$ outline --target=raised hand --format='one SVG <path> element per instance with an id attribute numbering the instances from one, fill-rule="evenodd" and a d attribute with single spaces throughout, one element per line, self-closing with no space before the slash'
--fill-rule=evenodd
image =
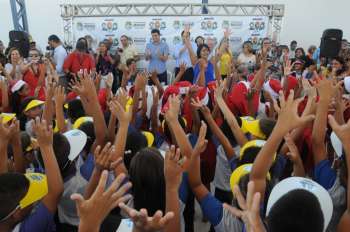
<path id="1" fill-rule="evenodd" d="M 151 91 L 152 89 L 153 102 L 153 106 L 158 106 L 159 102 L 159 92 L 155 86 L 152 86 Z"/>
<path id="2" fill-rule="evenodd" d="M 145 87 L 147 83 L 148 77 L 148 76 L 146 72 L 139 72 L 136 77 L 135 82 L 135 90 L 143 90 Z"/>
<path id="3" fill-rule="evenodd" d="M 274 100 L 274 107 L 276 111 L 278 114 L 278 119 L 277 123 L 275 127 L 280 129 L 280 132 L 284 134 L 283 135 L 287 134 L 291 130 L 303 125 L 303 124 L 311 121 L 315 119 L 315 115 L 305 115 L 299 116 L 298 113 L 298 106 L 302 99 L 298 99 L 294 100 L 294 92 L 292 89 L 286 101 L 285 97 L 282 91 L 280 91 L 279 96 L 280 105 L 279 107 L 276 100 Z"/>
<path id="4" fill-rule="evenodd" d="M 101 171 L 105 170 L 111 171 L 122 162 L 122 160 L 120 157 L 117 161 L 113 161 L 113 156 L 115 153 L 115 146 L 111 146 L 111 144 L 109 141 L 104 147 L 102 150 L 101 146 L 97 146 L 94 153 L 95 161 L 95 167 L 97 170 L 103 172 Z"/>
<path id="5" fill-rule="evenodd" d="M 180 150 L 178 147 L 176 150 L 174 145 L 172 145 L 165 155 L 164 168 L 164 172 L 166 184 L 168 187 L 177 190 L 181 184 L 182 174 L 184 170 L 184 164 L 186 161 L 186 157 L 181 158 Z"/>
<path id="6" fill-rule="evenodd" d="M 234 216 L 242 219 L 245 225 L 247 232 L 264 232 L 266 231 L 260 217 L 260 200 L 261 196 L 259 192 L 254 193 L 254 182 L 250 181 L 248 184 L 247 196 L 245 200 L 238 186 L 236 185 L 233 190 L 234 195 L 238 202 L 240 209 L 231 206 L 225 203 L 224 207 Z"/>
<path id="7" fill-rule="evenodd" d="M 165 117 L 168 122 L 177 121 L 178 119 L 179 114 L 180 110 L 180 101 L 179 96 L 169 96 L 168 100 L 169 104 L 169 108 L 165 114 Z"/>
<path id="8" fill-rule="evenodd" d="M 118 90 L 118 94 L 116 99 L 125 110 L 125 108 L 128 100 L 128 96 L 126 92 L 123 88 L 119 88 Z"/>
<path id="9" fill-rule="evenodd" d="M 195 146 L 193 151 L 193 155 L 197 156 L 204 152 L 207 146 L 208 141 L 205 139 L 207 130 L 207 126 L 205 122 L 202 121 L 196 145 Z"/>
<path id="10" fill-rule="evenodd" d="M 17 121 L 13 121 L 10 125 L 6 124 L 3 123 L 3 119 L 0 115 L 0 140 L 8 142 L 17 129 L 18 125 L 19 125 Z"/>
<path id="11" fill-rule="evenodd" d="M 347 144 L 350 140 L 350 119 L 346 124 L 342 125 L 339 125 L 338 123 L 332 115 L 329 115 L 328 118 L 329 123 L 332 128 L 332 129 L 338 137 L 342 142 L 343 144 Z"/>
<path id="12" fill-rule="evenodd" d="M 317 77 L 315 79 L 315 86 L 317 89 L 320 96 L 320 101 L 324 101 L 322 100 L 329 102 L 335 94 L 337 90 L 338 89 L 340 88 L 343 83 L 344 82 L 339 82 L 336 84 L 334 84 L 333 80 L 329 80 L 325 78 L 322 79 Z"/>
<path id="13" fill-rule="evenodd" d="M 38 143 L 40 147 L 47 146 L 51 146 L 53 142 L 53 133 L 52 126 L 47 124 L 46 120 L 40 120 L 40 118 L 38 116 L 33 122 L 33 130 L 36 136 Z"/>
<path id="14" fill-rule="evenodd" d="M 284 138 L 289 150 L 290 151 L 286 154 L 289 159 L 294 163 L 300 160 L 300 158 L 299 151 L 290 134 L 287 134 Z"/>
<path id="15" fill-rule="evenodd" d="M 97 187 L 92 196 L 88 199 L 84 199 L 82 195 L 76 193 L 71 195 L 71 199 L 75 201 L 78 213 L 80 220 L 79 230 L 84 231 L 98 231 L 100 225 L 104 219 L 112 209 L 116 208 L 121 202 L 125 202 L 131 199 L 131 195 L 127 193 L 131 186 L 130 182 L 123 184 L 125 178 L 125 174 L 120 174 L 106 190 L 106 185 L 108 177 L 108 171 L 103 171 Z"/>
<path id="16" fill-rule="evenodd" d="M 65 101 L 65 90 L 63 86 L 58 86 L 54 91 L 54 95 L 55 103 L 58 105 L 63 106 L 63 105 Z"/>
<path id="17" fill-rule="evenodd" d="M 149 216 L 147 211 L 146 209 L 142 209 L 138 211 L 128 206 L 123 203 L 120 203 L 119 206 L 124 212 L 128 214 L 129 218 L 133 221 L 134 225 L 134 229 L 133 232 L 145 232 L 162 231 L 169 222 L 169 221 L 173 219 L 175 213 L 171 212 L 166 213 L 163 217 L 163 213 L 159 210 L 152 216 Z"/>
<path id="18" fill-rule="evenodd" d="M 284 76 L 288 76 L 291 72 L 294 65 L 294 62 L 292 65 L 291 60 L 287 60 L 284 66 Z"/>
<path id="19" fill-rule="evenodd" d="M 119 122 L 122 123 L 129 123 L 131 120 L 132 115 L 132 111 L 130 110 L 126 111 L 125 107 L 122 106 L 119 102 L 114 100 L 115 101 L 111 101 L 109 106 L 111 113 L 117 117 Z"/>

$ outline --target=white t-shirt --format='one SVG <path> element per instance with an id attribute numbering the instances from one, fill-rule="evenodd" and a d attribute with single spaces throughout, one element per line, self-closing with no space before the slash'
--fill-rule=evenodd
<path id="1" fill-rule="evenodd" d="M 18 80 L 22 80 L 23 76 L 22 72 L 21 71 L 20 64 L 16 65 L 16 71 L 15 75 L 16 75 L 15 79 Z M 5 68 L 6 73 L 10 74 L 11 73 L 13 69 L 13 65 L 11 63 L 7 63 L 4 68 Z"/>
<path id="2" fill-rule="evenodd" d="M 256 64 L 256 59 L 255 55 L 251 54 L 253 55 L 248 56 L 243 53 L 240 53 L 240 54 L 237 59 L 238 63 L 243 64 L 247 66 L 252 66 Z"/>
<path id="3" fill-rule="evenodd" d="M 63 65 L 65 60 L 67 56 L 67 53 L 65 49 L 61 44 L 54 49 L 53 56 L 54 62 L 55 60 L 57 74 L 60 76 L 64 75 L 63 69 Z"/>

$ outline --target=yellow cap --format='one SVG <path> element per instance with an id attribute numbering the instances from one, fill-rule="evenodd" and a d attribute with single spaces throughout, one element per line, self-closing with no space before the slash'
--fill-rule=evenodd
<path id="1" fill-rule="evenodd" d="M 145 136 L 147 140 L 148 147 L 151 147 L 153 145 L 154 139 L 155 139 L 153 134 L 150 132 L 146 131 L 142 131 L 142 132 Z"/>
<path id="2" fill-rule="evenodd" d="M 25 175 L 29 182 L 29 187 L 27 192 L 23 199 L 20 201 L 19 205 L 21 209 L 22 209 L 36 202 L 44 197 L 48 192 L 48 188 L 46 175 L 38 173 L 27 173 Z"/>
<path id="3" fill-rule="evenodd" d="M 65 109 L 68 109 L 69 107 L 68 103 L 65 103 L 64 106 Z"/>
<path id="4" fill-rule="evenodd" d="M 250 117 L 241 117 L 242 123 L 241 128 L 244 133 L 249 133 L 257 137 L 262 139 L 266 139 L 266 135 L 261 131 L 259 123 L 259 120 L 255 120 L 254 118 Z"/>
<path id="5" fill-rule="evenodd" d="M 240 166 L 234 170 L 230 178 L 230 186 L 232 191 L 233 189 L 233 188 L 236 184 L 237 186 L 239 182 L 242 177 L 250 173 L 252 169 L 253 164 L 251 163 L 249 164 L 245 164 Z M 270 175 L 268 172 L 267 177 L 267 179 L 270 180 Z"/>
<path id="6" fill-rule="evenodd" d="M 4 125 L 5 124 L 11 121 L 15 118 L 16 114 L 14 113 L 1 113 L 0 116 L 2 117 L 2 121 Z"/>
<path id="7" fill-rule="evenodd" d="M 28 105 L 26 107 L 24 111 L 24 112 L 28 112 L 27 111 L 38 106 L 40 106 L 44 104 L 44 101 L 37 100 L 33 100 L 31 101 L 30 101 Z"/>
<path id="8" fill-rule="evenodd" d="M 81 117 L 79 118 L 75 121 L 73 125 L 73 129 L 78 129 L 83 123 L 88 122 L 93 122 L 93 118 L 91 117 Z"/>
<path id="9" fill-rule="evenodd" d="M 37 139 L 33 138 L 31 138 L 31 144 L 24 150 L 27 152 L 31 151 L 39 146 L 38 145 Z"/>

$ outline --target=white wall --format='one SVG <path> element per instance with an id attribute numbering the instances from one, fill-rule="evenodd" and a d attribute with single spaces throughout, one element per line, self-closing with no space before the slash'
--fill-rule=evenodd
<path id="1" fill-rule="evenodd" d="M 209 3 L 233 3 L 256 4 L 285 4 L 285 15 L 283 23 L 283 27 L 280 38 L 282 43 L 289 44 L 290 41 L 294 39 L 298 41 L 300 45 L 306 48 L 312 44 L 318 45 L 320 40 L 321 35 L 324 29 L 329 28 L 339 28 L 343 30 L 344 34 L 344 38 L 350 39 L 350 28 L 348 24 L 350 23 L 350 0 L 242 0 L 238 1 L 218 0 L 209 0 Z M 60 14 L 60 9 L 59 5 L 63 3 L 80 4 L 115 3 L 140 3 L 145 1 L 139 0 L 80 0 L 26 0 L 27 14 L 28 16 L 29 30 L 33 37 L 43 49 L 46 45 L 48 35 L 53 34 L 57 34 L 63 39 L 63 26 Z M 13 25 L 9 0 L 0 0 L 0 40 L 3 40 L 7 45 L 8 39 L 8 31 L 13 30 Z M 150 0 L 146 2 L 165 3 L 200 3 L 202 0 L 183 0 L 179 1 L 169 0 L 164 0 L 160 1 L 154 0 Z"/>

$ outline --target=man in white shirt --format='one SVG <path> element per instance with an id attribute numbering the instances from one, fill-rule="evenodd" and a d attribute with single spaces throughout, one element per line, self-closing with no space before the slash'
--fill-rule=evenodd
<path id="1" fill-rule="evenodd" d="M 58 36 L 56 35 L 50 35 L 48 39 L 48 43 L 53 50 L 53 54 L 52 56 L 54 64 L 56 68 L 57 73 L 60 77 L 65 75 L 64 74 L 63 67 L 64 61 L 67 56 L 67 54 L 66 50 L 63 46 Z"/>
<path id="2" fill-rule="evenodd" d="M 175 76 L 179 73 L 180 69 L 180 65 L 183 63 L 186 64 L 186 70 L 181 80 L 185 80 L 191 82 L 192 84 L 194 75 L 193 70 L 192 63 L 190 57 L 189 51 L 187 47 L 185 42 L 188 38 L 186 37 L 191 37 L 189 31 L 187 35 L 185 35 L 185 31 L 182 31 L 181 35 L 182 39 L 182 42 L 175 45 L 174 51 L 173 55 L 176 61 L 175 72 Z M 192 49 L 196 54 L 197 50 L 197 46 L 195 43 L 191 42 L 192 48 Z"/>
<path id="3" fill-rule="evenodd" d="M 126 35 L 122 35 L 120 38 L 120 43 L 121 41 L 122 48 L 118 48 L 118 52 L 121 58 L 121 62 L 122 64 L 126 64 L 126 61 L 131 58 L 137 61 L 139 60 L 139 56 L 137 51 L 135 47 L 133 45 L 129 44 L 129 39 Z"/>

